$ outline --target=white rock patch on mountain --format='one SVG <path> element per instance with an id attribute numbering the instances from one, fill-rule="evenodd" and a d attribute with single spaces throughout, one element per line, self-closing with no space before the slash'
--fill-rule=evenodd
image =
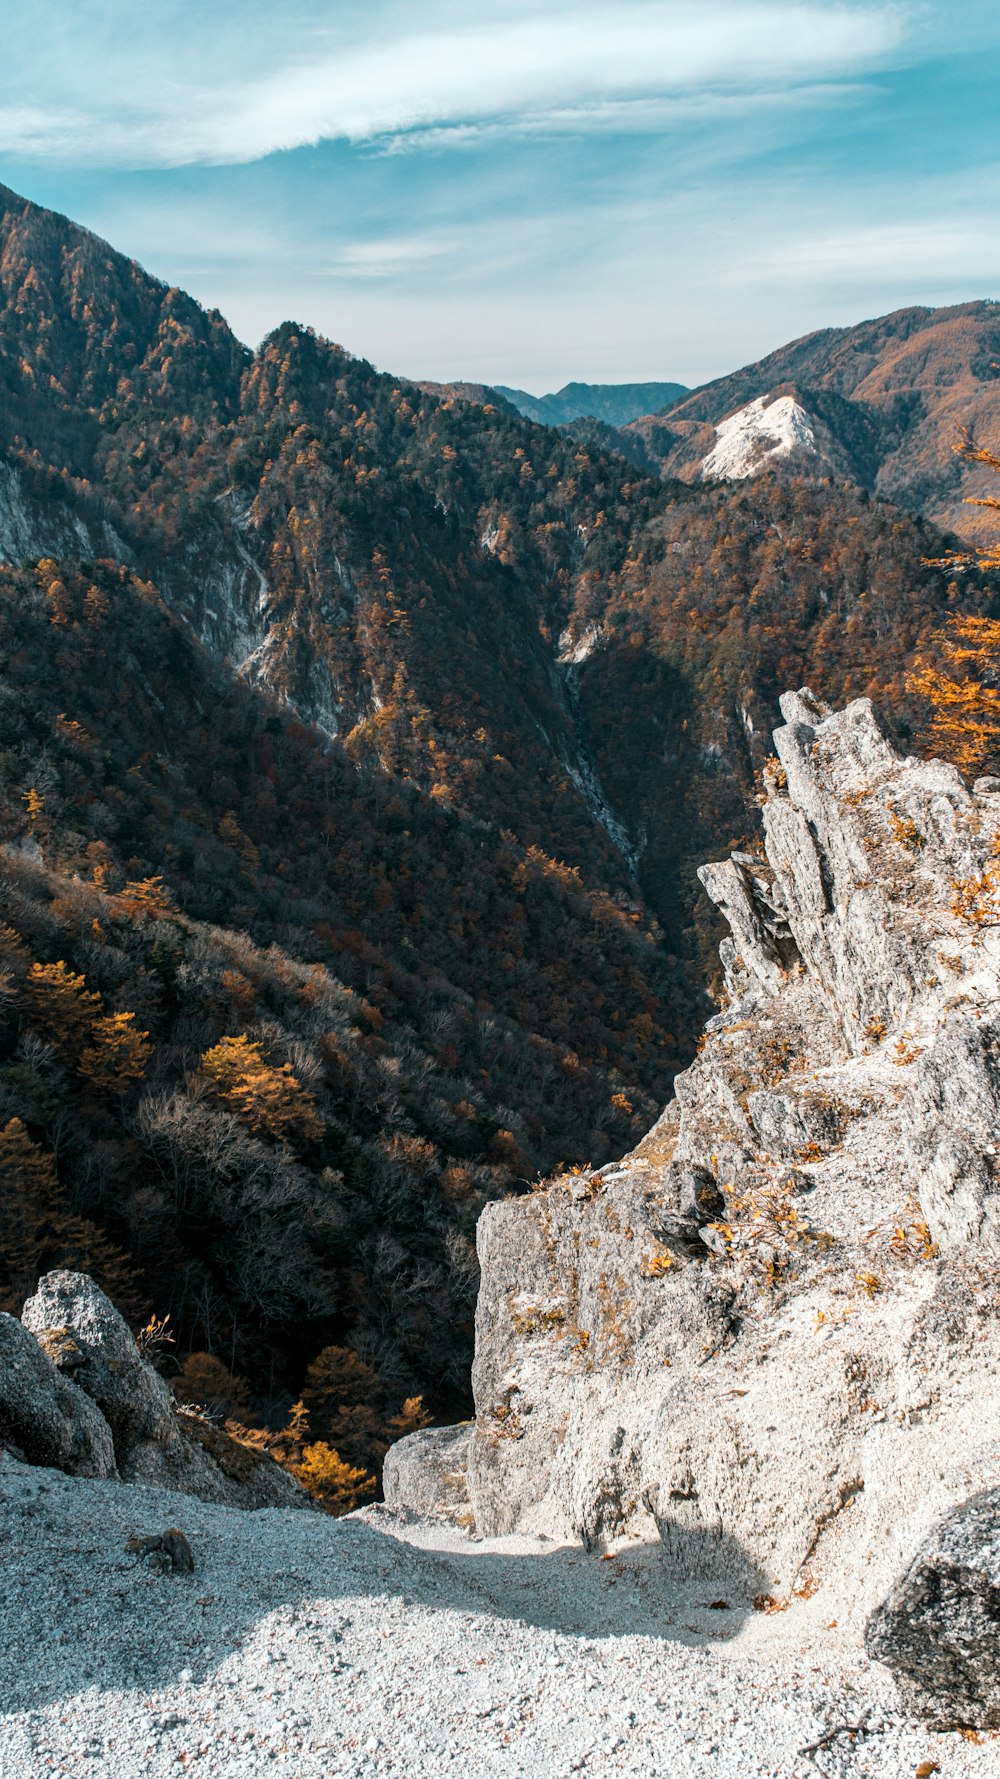
<path id="1" fill-rule="evenodd" d="M 798 452 L 820 455 L 812 422 L 805 409 L 789 394 L 771 400 L 766 396 L 758 397 L 716 426 L 716 445 L 702 462 L 703 479 L 743 479 L 759 473 L 771 463 L 783 460 Z"/>

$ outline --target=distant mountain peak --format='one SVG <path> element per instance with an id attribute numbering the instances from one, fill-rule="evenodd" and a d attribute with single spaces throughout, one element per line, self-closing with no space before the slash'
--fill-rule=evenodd
<path id="1" fill-rule="evenodd" d="M 850 327 L 816 331 L 696 390 L 659 413 L 642 416 L 624 429 L 666 476 L 692 482 L 707 478 L 741 478 L 768 471 L 845 478 L 972 540 L 986 535 L 989 521 L 969 500 L 992 494 L 987 471 L 956 456 L 953 447 L 966 427 L 989 449 L 1000 447 L 1000 304 L 983 299 L 939 309 L 912 307 Z"/>
<path id="2" fill-rule="evenodd" d="M 779 395 L 772 398 L 762 395 L 740 409 L 716 426 L 716 443 L 702 462 L 702 478 L 707 479 L 741 479 L 755 474 L 777 462 L 803 452 L 818 457 L 816 434 L 808 412 L 790 395 Z"/>
<path id="3" fill-rule="evenodd" d="M 622 426 L 645 415 L 672 405 L 688 394 L 687 386 L 674 382 L 650 382 L 619 384 L 593 384 L 573 381 L 566 384 L 558 392 L 536 397 L 520 389 L 497 385 L 497 392 L 504 397 L 525 417 L 538 423 L 554 426 L 564 425 L 585 417 L 595 418 L 613 426 Z"/>

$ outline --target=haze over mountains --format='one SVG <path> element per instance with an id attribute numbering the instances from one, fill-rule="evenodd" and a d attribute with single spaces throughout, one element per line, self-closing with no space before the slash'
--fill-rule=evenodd
<path id="1" fill-rule="evenodd" d="M 25 1182 L 18 1227 L 26 1272 L 90 1245 L 89 1270 L 126 1270 L 137 1309 L 171 1310 L 183 1346 L 223 1353 L 258 1405 L 297 1393 L 316 1353 L 335 1347 L 364 1400 L 381 1404 L 356 1456 L 373 1464 L 403 1398 L 422 1391 L 436 1414 L 465 1403 L 476 1267 L 471 1238 L 483 1203 L 559 1163 L 609 1160 L 642 1134 L 693 1047 L 716 930 L 693 877 L 704 858 L 747 835 L 778 693 L 806 679 L 831 700 L 871 692 L 905 736 L 919 736 L 923 710 L 904 690 L 907 666 L 954 604 L 985 610 L 990 589 L 929 566 L 948 541 L 916 508 L 950 512 L 963 485 L 944 441 L 955 418 L 992 424 L 991 305 L 874 328 L 866 355 L 841 332 L 777 355 L 765 387 L 747 371 L 627 430 L 671 473 L 661 480 L 591 439 L 533 423 L 484 390 L 432 392 L 386 374 L 293 322 L 248 353 L 223 321 L 74 225 L 0 188 L 0 798 L 3 962 L 10 988 L 0 1039 L 0 1123 L 15 1118 L 57 1171 L 58 1201 Z M 777 391 L 779 369 L 815 432 L 821 414 L 845 466 L 819 454 L 784 466 L 809 472 L 703 484 L 698 471 L 733 408 Z M 150 1038 L 142 1070 L 100 1095 L 44 998 L 59 966 Z M 211 1074 L 216 1047 L 244 1037 L 269 1074 L 268 1116 Z M 910 511 L 871 497 L 868 487 L 895 476 Z M 907 439 L 925 454 L 907 482 Z M 13 1303 L 21 1274 L 0 1282 Z"/>

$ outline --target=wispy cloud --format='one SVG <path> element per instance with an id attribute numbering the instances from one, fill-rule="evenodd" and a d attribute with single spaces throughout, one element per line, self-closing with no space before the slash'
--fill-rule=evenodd
<path id="1" fill-rule="evenodd" d="M 432 265 L 455 251 L 456 242 L 431 236 L 385 237 L 374 240 L 347 243 L 338 250 L 330 265 L 319 269 L 318 275 L 364 279 L 393 277 Z"/>
<path id="2" fill-rule="evenodd" d="M 284 63 L 262 80 L 239 80 L 228 90 L 175 80 L 152 90 L 144 81 L 142 108 L 113 90 L 67 112 L 14 106 L 0 113 L 0 150 L 41 157 L 74 157 L 94 164 L 162 166 L 243 162 L 326 139 L 364 142 L 445 128 L 510 127 L 606 128 L 612 120 L 633 128 L 660 128 L 658 102 L 708 93 L 737 93 L 842 79 L 879 65 L 904 39 L 903 13 L 894 5 L 830 4 L 828 0 L 698 0 L 621 0 L 614 7 L 589 5 L 401 35 L 318 50 L 308 59 Z"/>

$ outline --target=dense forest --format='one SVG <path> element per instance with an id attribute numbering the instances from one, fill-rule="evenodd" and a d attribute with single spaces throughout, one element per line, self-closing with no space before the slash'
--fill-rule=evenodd
<path id="1" fill-rule="evenodd" d="M 693 875 L 697 863 L 753 832 L 755 791 L 781 689 L 807 681 L 830 699 L 870 692 L 917 743 L 925 716 L 904 678 L 949 611 L 993 612 L 988 576 L 939 567 L 947 542 L 919 520 L 832 479 L 702 488 L 658 481 L 587 433 L 569 437 L 488 402 L 436 397 L 289 323 L 250 355 L 223 323 L 87 234 L 0 189 L 0 724 L 0 1305 L 15 1309 L 45 1267 L 79 1263 L 105 1283 L 136 1325 L 169 1316 L 168 1367 L 187 1396 L 246 1424 L 279 1428 L 302 1397 L 315 1435 L 374 1471 L 388 1440 L 422 1413 L 452 1417 L 467 1407 L 479 1209 L 560 1166 L 620 1156 L 657 1115 L 704 1019 L 716 932 Z"/>

